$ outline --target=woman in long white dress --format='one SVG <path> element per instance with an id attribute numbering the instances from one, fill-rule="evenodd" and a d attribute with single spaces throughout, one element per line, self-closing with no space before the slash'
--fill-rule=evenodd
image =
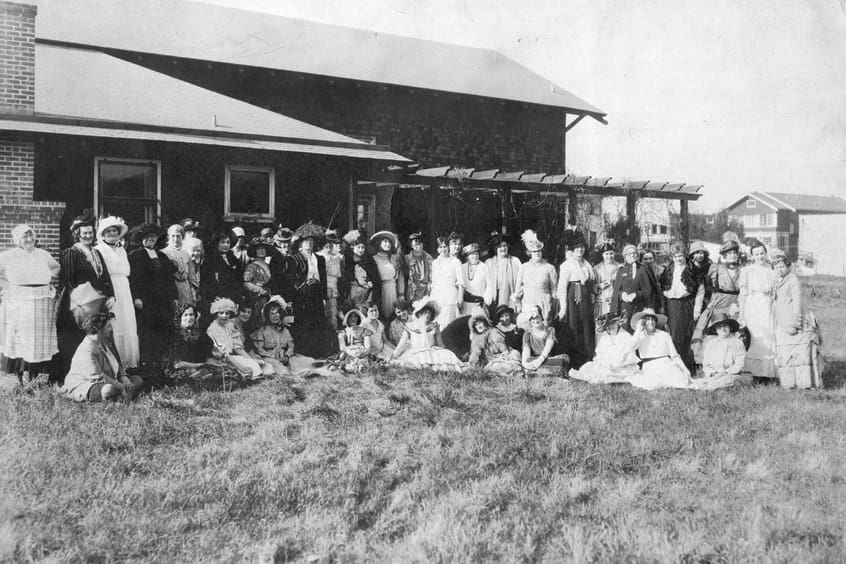
<path id="1" fill-rule="evenodd" d="M 113 339 L 124 368 L 134 368 L 138 366 L 140 354 L 136 317 L 129 281 L 130 267 L 127 254 L 121 243 L 121 239 L 126 235 L 128 228 L 121 217 L 108 216 L 100 220 L 97 232 L 98 243 L 95 247 L 101 254 L 108 270 L 114 290 L 115 298 L 110 307 L 110 311 L 114 314 L 113 327 Z"/>
<path id="2" fill-rule="evenodd" d="M 652 308 L 646 308 L 632 316 L 631 326 L 634 330 L 631 343 L 631 351 L 636 350 L 641 360 L 641 372 L 630 376 L 628 381 L 635 387 L 650 390 L 665 388 L 681 388 L 686 389 L 691 387 L 690 373 L 676 350 L 670 335 L 666 332 L 659 329 L 667 323 L 667 317 L 656 313 Z"/>
<path id="3" fill-rule="evenodd" d="M 459 304 L 463 303 L 464 286 L 465 284 L 461 262 L 456 258 L 449 255 L 449 243 L 447 237 L 437 237 L 438 256 L 432 263 L 432 282 L 431 299 L 437 302 L 440 309 L 435 320 L 442 330 L 459 315 Z"/>
<path id="4" fill-rule="evenodd" d="M 599 336 L 593 360 L 586 363 L 578 370 L 570 370 L 569 377 L 595 384 L 628 383 L 631 377 L 636 377 L 639 372 L 638 365 L 638 359 L 632 349 L 633 336 L 621 328 L 622 324 L 627 322 L 627 316 L 623 313 L 618 315 L 610 314 L 596 320 L 596 331 Z"/>
<path id="5" fill-rule="evenodd" d="M 746 356 L 746 369 L 755 377 L 773 379 L 777 377 L 775 360 L 776 356 L 774 300 L 777 276 L 768 262 L 766 248 L 760 241 L 753 239 L 749 245 L 752 258 L 752 263 L 742 268 L 738 278 L 740 311 L 738 318 L 741 327 L 747 327 L 750 335 L 750 343 Z"/>

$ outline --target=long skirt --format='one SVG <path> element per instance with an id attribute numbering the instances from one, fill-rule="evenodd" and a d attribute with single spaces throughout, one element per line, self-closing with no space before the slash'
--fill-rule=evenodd
<path id="1" fill-rule="evenodd" d="M 820 353 L 818 333 L 814 330 L 805 330 L 794 335 L 790 335 L 784 332 L 779 332 L 776 336 L 777 341 L 776 358 L 778 377 L 781 386 L 785 388 L 798 388 L 805 389 L 822 387 L 822 357 Z"/>
<path id="2" fill-rule="evenodd" d="M 579 368 L 586 362 L 593 358 L 595 351 L 595 335 L 594 307 L 591 301 L 593 287 L 593 283 L 583 284 L 576 284 L 570 283 L 568 287 L 567 296 L 567 322 L 579 346 L 577 348 L 579 354 L 571 358 L 574 368 Z"/>
<path id="3" fill-rule="evenodd" d="M 644 362 L 641 371 L 630 376 L 628 380 L 632 386 L 648 390 L 652 390 L 664 388 L 679 388 L 686 389 L 691 387 L 691 379 L 678 368 L 669 357 L 661 357 Z"/>
<path id="4" fill-rule="evenodd" d="M 533 371 L 527 371 L 525 375 L 530 376 L 565 377 L 567 377 L 570 366 L 570 358 L 565 354 L 558 354 L 560 355 L 549 356 L 540 367 Z M 537 357 L 532 357 L 528 360 L 532 361 Z"/>
<path id="5" fill-rule="evenodd" d="M 695 299 L 694 295 L 683 298 L 667 300 L 668 328 L 671 337 L 676 350 L 689 370 L 693 371 L 695 367 L 693 355 L 691 348 L 691 341 L 694 328 L 693 312 Z"/>
<path id="6" fill-rule="evenodd" d="M 0 352 L 8 360 L 20 359 L 26 363 L 34 364 L 49 361 L 57 351 L 57 334 L 54 315 L 55 307 L 55 290 L 49 286 L 39 286 L 35 287 L 11 285 L 7 288 L 0 307 Z"/>
<path id="7" fill-rule="evenodd" d="M 435 347 L 421 349 L 411 349 L 403 353 L 394 363 L 411 368 L 428 368 L 435 371 L 464 371 L 464 366 L 458 358 L 452 352 L 445 348 Z"/>
<path id="8" fill-rule="evenodd" d="M 139 341 L 135 310 L 127 276 L 110 276 L 115 294 L 115 299 L 112 303 L 110 310 L 115 316 L 113 323 L 114 342 L 120 357 L 122 365 L 126 368 L 134 368 L 138 366 L 140 356 L 139 351 Z"/>
<path id="9" fill-rule="evenodd" d="M 389 319 L 393 316 L 396 303 L 398 298 L 396 280 L 392 279 L 390 280 L 382 281 L 381 288 L 380 313 L 380 317 L 384 319 Z"/>
<path id="10" fill-rule="evenodd" d="M 750 293 L 745 300 L 744 309 L 744 318 L 751 337 L 749 347 L 747 351 L 745 367 L 754 377 L 769 378 L 776 378 L 775 325 L 772 299 L 768 296 L 757 293 Z"/>

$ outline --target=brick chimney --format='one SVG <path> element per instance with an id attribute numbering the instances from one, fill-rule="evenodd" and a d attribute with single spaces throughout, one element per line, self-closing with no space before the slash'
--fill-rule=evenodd
<path id="1" fill-rule="evenodd" d="M 34 110 L 35 96 L 35 19 L 38 8 L 34 5 L 4 0 L 0 0 L 0 113 L 32 114 Z"/>
<path id="2" fill-rule="evenodd" d="M 14 131 L 0 132 L 0 250 L 13 246 L 10 234 L 12 227 L 24 222 L 34 228 L 39 245 L 58 257 L 59 250 L 59 224 L 66 203 L 37 200 L 35 194 L 35 173 L 36 147 L 31 138 Z M 35 103 L 35 21 L 37 10 L 35 5 L 5 0 L 0 0 L 0 114 L 33 115 Z"/>

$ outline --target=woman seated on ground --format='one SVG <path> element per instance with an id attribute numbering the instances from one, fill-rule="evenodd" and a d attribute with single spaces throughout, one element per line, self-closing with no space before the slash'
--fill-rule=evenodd
<path id="1" fill-rule="evenodd" d="M 339 359 L 342 371 L 359 371 L 367 365 L 371 347 L 372 333 L 363 323 L 363 315 L 357 308 L 353 307 L 344 315 L 343 322 L 344 329 L 338 331 Z"/>
<path id="2" fill-rule="evenodd" d="M 434 321 L 441 309 L 436 301 L 424 298 L 415 303 L 414 309 L 415 321 L 406 325 L 401 339 L 390 360 L 402 366 L 413 368 L 427 368 L 438 371 L 460 371 L 464 369 L 463 363 L 449 350 L 444 347 L 439 325 Z"/>
<path id="3" fill-rule="evenodd" d="M 256 360 L 249 356 L 244 347 L 243 335 L 234 327 L 233 318 L 237 310 L 234 302 L 228 298 L 219 298 L 211 304 L 210 311 L 215 320 L 208 326 L 207 333 L 213 343 L 212 356 L 216 359 L 224 362 L 235 369 L 242 376 L 248 378 L 260 378 L 262 374 L 262 362 Z"/>
<path id="4" fill-rule="evenodd" d="M 112 313 L 100 312 L 87 316 L 80 325 L 87 335 L 75 351 L 71 362 L 71 366 L 61 390 L 70 398 L 78 402 L 87 401 L 91 402 L 129 400 L 137 396 L 141 390 L 144 381 L 137 375 L 128 378 L 121 364 L 112 340 Z"/>
<path id="5" fill-rule="evenodd" d="M 494 312 L 494 319 L 497 323 L 495 329 L 502 334 L 509 349 L 516 351 L 519 355 L 522 351 L 524 330 L 517 325 L 516 320 L 517 316 L 513 308 L 506 305 L 499 305 Z"/>
<path id="6" fill-rule="evenodd" d="M 569 377 L 579 379 L 594 384 L 628 383 L 630 377 L 639 373 L 637 356 L 632 351 L 632 335 L 622 329 L 622 324 L 627 323 L 627 315 L 624 311 L 618 314 L 611 313 L 597 318 L 595 323 L 597 332 L 599 336 L 593 360 L 585 364 L 578 370 L 570 370 Z"/>
<path id="7" fill-rule="evenodd" d="M 737 335 L 740 324 L 725 313 L 721 312 L 713 315 L 711 323 L 705 331 L 703 350 L 703 379 L 694 380 L 697 389 L 714 389 L 739 385 L 751 384 L 753 379 L 750 373 L 744 371 L 746 351 L 742 341 Z"/>
<path id="8" fill-rule="evenodd" d="M 315 359 L 294 353 L 294 342 L 288 327 L 292 318 L 289 314 L 290 307 L 281 296 L 272 296 L 262 310 L 263 326 L 251 335 L 253 346 L 253 357 L 264 362 L 263 371 L 264 375 L 289 375 L 312 370 L 315 363 Z"/>
<path id="9" fill-rule="evenodd" d="M 630 347 L 631 352 L 636 350 L 641 360 L 641 372 L 630 377 L 629 381 L 633 386 L 649 390 L 664 388 L 689 388 L 691 380 L 689 371 L 676 350 L 670 335 L 661 329 L 667 323 L 667 317 L 661 314 L 657 314 L 652 308 L 646 308 L 632 316 L 630 324 L 634 332 Z"/>
<path id="10" fill-rule="evenodd" d="M 566 376 L 569 370 L 569 357 L 565 354 L 553 355 L 553 350 L 556 344 L 555 328 L 547 326 L 542 310 L 539 306 L 533 306 L 528 311 L 523 310 L 527 317 L 527 325 L 523 338 L 521 363 L 529 376 Z"/>
<path id="11" fill-rule="evenodd" d="M 367 314 L 361 326 L 371 331 L 369 355 L 376 358 L 387 361 L 391 356 L 394 350 L 394 346 L 390 342 L 387 337 L 384 323 L 379 318 L 380 314 L 378 306 L 372 302 L 368 302 L 362 306 L 362 310 Z"/>
<path id="12" fill-rule="evenodd" d="M 388 339 L 394 349 L 398 345 L 404 331 L 405 325 L 409 322 L 410 305 L 405 299 L 401 298 L 397 300 L 394 311 L 395 315 L 388 328 Z"/>
<path id="13" fill-rule="evenodd" d="M 515 377 L 523 375 L 520 353 L 516 350 L 509 348 L 503 333 L 497 329 L 492 327 L 490 320 L 484 314 L 477 314 L 470 317 L 468 324 L 470 332 L 471 350 L 469 360 L 470 366 L 480 366 L 489 371 L 502 375 Z"/>
<path id="14" fill-rule="evenodd" d="M 213 345 L 208 335 L 200 329 L 200 319 L 201 315 L 196 306 L 185 304 L 178 309 L 174 319 L 174 330 L 168 354 L 168 367 L 164 370 L 172 381 L 191 380 L 201 380 L 217 377 L 221 368 L 227 370 L 227 366 L 214 360 L 212 355 Z M 234 369 L 230 367 L 231 374 L 224 373 L 224 377 L 229 376 L 233 377 L 237 374 Z"/>

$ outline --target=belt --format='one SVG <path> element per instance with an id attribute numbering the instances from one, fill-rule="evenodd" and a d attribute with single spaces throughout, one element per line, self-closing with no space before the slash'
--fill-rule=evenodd
<path id="1" fill-rule="evenodd" d="M 662 356 L 646 358 L 641 359 L 641 364 L 645 364 L 652 361 L 664 358 L 669 358 L 669 355 L 662 355 Z"/>
<path id="2" fill-rule="evenodd" d="M 715 293 L 731 295 L 739 295 L 739 290 L 735 291 L 729 291 L 721 290 L 717 290 Z"/>
<path id="3" fill-rule="evenodd" d="M 466 291 L 465 290 L 463 298 L 464 302 L 471 303 L 483 303 L 484 298 L 476 295 Z"/>

